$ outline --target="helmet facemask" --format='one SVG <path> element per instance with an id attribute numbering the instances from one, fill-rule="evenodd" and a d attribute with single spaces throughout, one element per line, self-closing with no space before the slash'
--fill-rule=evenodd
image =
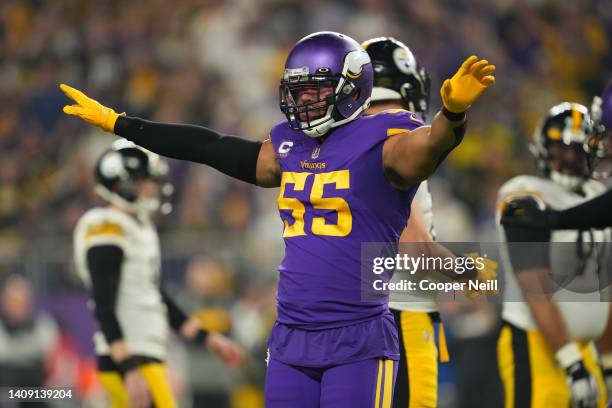
<path id="1" fill-rule="evenodd" d="M 344 119 L 336 110 L 336 105 L 349 99 L 357 100 L 359 96 L 359 90 L 350 78 L 345 75 L 337 76 L 307 75 L 293 77 L 285 75 L 280 86 L 280 109 L 286 116 L 291 129 L 302 131 L 311 137 L 319 137 L 324 135 L 333 127 L 338 125 L 334 124 Z M 304 102 L 299 101 L 307 98 Z"/>
<path id="2" fill-rule="evenodd" d="M 551 142 L 547 148 L 548 152 L 548 167 L 551 180 L 571 191 L 576 191 L 580 189 L 582 185 L 590 176 L 591 172 L 588 160 L 588 156 L 583 143 L 571 143 L 568 145 L 561 142 Z"/>
<path id="3" fill-rule="evenodd" d="M 580 191 L 584 182 L 591 177 L 593 169 L 592 152 L 595 146 L 590 146 L 593 142 L 593 128 L 587 108 L 579 104 L 565 102 L 552 108 L 534 134 L 534 144 L 530 147 L 537 159 L 540 170 L 553 181 L 569 191 Z"/>
<path id="4" fill-rule="evenodd" d="M 294 130 L 301 130 L 307 132 L 317 129 L 329 129 L 328 125 L 331 123 L 336 97 L 335 92 L 338 82 L 338 78 L 323 76 L 313 76 L 308 75 L 296 78 L 282 79 L 280 87 L 280 109 L 286 115 L 290 128 Z M 314 137 L 319 135 L 315 132 Z"/>

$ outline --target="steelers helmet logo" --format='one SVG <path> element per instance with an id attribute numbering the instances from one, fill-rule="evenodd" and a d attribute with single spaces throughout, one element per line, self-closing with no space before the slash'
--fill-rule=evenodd
<path id="1" fill-rule="evenodd" d="M 405 74 L 409 74 L 413 73 L 416 66 L 416 61 L 413 54 L 404 48 L 396 48 L 393 52 L 393 59 L 396 66 L 401 72 Z"/>
<path id="2" fill-rule="evenodd" d="M 103 176 L 109 178 L 114 178 L 124 176 L 125 172 L 125 167 L 124 169 L 122 158 L 120 154 L 116 152 L 110 152 L 104 156 L 100 164 L 100 171 Z"/>

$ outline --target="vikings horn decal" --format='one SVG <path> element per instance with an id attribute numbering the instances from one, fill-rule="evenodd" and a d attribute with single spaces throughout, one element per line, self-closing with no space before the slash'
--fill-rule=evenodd
<path id="1" fill-rule="evenodd" d="M 347 77 L 352 79 L 359 78 L 361 75 L 363 70 L 363 66 L 370 63 L 370 58 L 366 52 L 360 51 L 353 51 L 347 54 L 345 62 L 346 66 L 346 73 Z"/>

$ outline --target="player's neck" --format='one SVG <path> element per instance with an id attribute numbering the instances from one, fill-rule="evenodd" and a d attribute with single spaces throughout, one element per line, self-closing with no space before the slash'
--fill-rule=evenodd
<path id="1" fill-rule="evenodd" d="M 141 221 L 140 220 L 137 213 L 130 211 L 118 205 L 111 203 L 110 203 L 108 207 L 116 210 L 120 212 L 129 216 L 137 221 Z"/>
<path id="2" fill-rule="evenodd" d="M 393 101 L 382 101 L 380 102 L 376 102 L 372 103 L 368 109 L 365 114 L 367 116 L 376 114 L 386 110 L 395 109 L 405 109 L 405 107 L 400 103 Z"/>

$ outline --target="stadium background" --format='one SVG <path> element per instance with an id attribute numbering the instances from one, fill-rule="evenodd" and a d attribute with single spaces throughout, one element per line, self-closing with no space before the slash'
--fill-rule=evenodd
<path id="1" fill-rule="evenodd" d="M 469 113 L 469 135 L 433 177 L 434 221 L 440 241 L 497 240 L 493 221 L 496 190 L 505 180 L 521 172 L 535 170 L 526 146 L 538 118 L 561 99 L 588 104 L 612 73 L 612 5 L 610 1 L 478 0 L 446 1 L 415 0 L 205 1 L 196 0 L 110 1 L 4 0 L 0 2 L 0 283 L 15 274 L 25 277 L 29 286 L 13 280 L 3 288 L 1 317 L 5 325 L 13 311 L 32 303 L 33 313 L 43 324 L 38 351 L 16 362 L 17 348 L 0 350 L 1 383 L 29 363 L 48 386 L 74 386 L 81 404 L 99 406 L 104 399 L 95 379 L 90 338 L 94 326 L 86 307 L 87 296 L 74 276 L 71 261 L 71 232 L 79 216 L 98 201 L 91 191 L 94 159 L 114 138 L 60 113 L 66 99 L 56 85 L 65 81 L 119 111 L 154 120 L 202 124 L 229 133 L 264 139 L 270 126 L 283 118 L 278 108 L 278 82 L 286 54 L 294 41 L 311 32 L 332 29 L 361 40 L 389 34 L 407 43 L 432 76 L 431 113 L 440 106 L 438 90 L 442 80 L 452 74 L 465 57 L 474 53 L 497 65 L 497 83 Z M 175 184 L 174 212 L 160 220 L 164 261 L 163 280 L 185 308 L 199 313 L 217 329 L 231 332 L 251 354 L 249 365 L 232 374 L 204 351 L 173 341 L 169 364 L 178 396 L 187 407 L 193 393 L 219 407 L 230 400 L 235 407 L 261 407 L 266 335 L 274 319 L 275 268 L 283 252 L 275 201 L 277 190 L 257 190 L 200 165 L 171 161 L 171 181 Z M 475 395 L 483 406 L 499 397 L 495 379 L 494 333 L 497 313 L 489 305 L 467 306 L 449 305 L 444 308 L 454 364 L 442 366 L 441 406 L 475 406 Z M 465 362 L 479 357 L 478 367 Z"/>

